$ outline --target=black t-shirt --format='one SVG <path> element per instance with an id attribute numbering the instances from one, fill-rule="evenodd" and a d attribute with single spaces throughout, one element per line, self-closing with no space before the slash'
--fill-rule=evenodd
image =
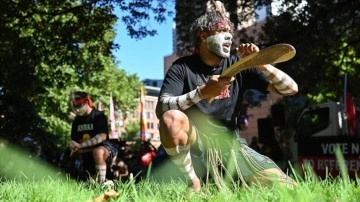
<path id="1" fill-rule="evenodd" d="M 209 115 L 225 124 L 232 129 L 238 129 L 240 124 L 239 119 L 241 106 L 245 92 L 250 89 L 254 89 L 264 93 L 268 93 L 267 88 L 269 81 L 262 72 L 255 68 L 250 68 L 235 75 L 235 79 L 231 84 L 228 90 L 223 92 L 220 96 L 211 103 L 209 103 L 204 99 L 183 112 L 193 121 L 201 124 L 201 121 L 195 117 L 191 116 L 194 112 L 198 113 L 199 111 L 203 114 Z M 169 69 L 164 79 L 162 89 L 161 87 L 160 95 L 167 95 L 178 96 L 189 92 L 195 89 L 199 86 L 205 84 L 212 75 L 219 75 L 234 63 L 240 59 L 236 56 L 230 56 L 229 58 L 223 59 L 219 66 L 214 68 L 204 63 L 198 54 L 193 55 L 182 57 L 175 61 Z"/>
<path id="2" fill-rule="evenodd" d="M 97 135 L 97 134 L 104 133 L 108 134 L 109 131 L 107 118 L 103 112 L 93 108 L 90 114 L 85 116 L 76 116 L 72 124 L 71 135 L 71 139 L 76 142 L 81 143 L 90 139 Z"/>

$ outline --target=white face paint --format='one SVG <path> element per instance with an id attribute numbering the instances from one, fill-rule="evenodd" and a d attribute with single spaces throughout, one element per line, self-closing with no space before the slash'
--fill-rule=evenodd
<path id="1" fill-rule="evenodd" d="M 215 54 L 221 58 L 226 58 L 230 56 L 230 50 L 232 42 L 232 35 L 228 32 L 224 32 L 220 33 L 207 37 L 207 46 L 210 52 L 214 53 Z"/>
<path id="2" fill-rule="evenodd" d="M 76 114 L 76 115 L 81 116 L 85 115 L 86 114 L 88 105 L 86 104 L 83 105 L 83 106 L 79 108 L 75 108 L 74 110 Z"/>

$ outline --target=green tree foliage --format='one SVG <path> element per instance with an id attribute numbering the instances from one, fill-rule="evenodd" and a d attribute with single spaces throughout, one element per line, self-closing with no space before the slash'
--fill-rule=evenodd
<path id="1" fill-rule="evenodd" d="M 360 61 L 359 57 L 360 51 L 360 13 L 359 15 L 360 2 L 350 0 L 330 1 L 326 0 L 308 1 L 288 0 L 283 2 L 284 10 L 280 11 L 280 15 L 267 18 L 267 22 L 263 28 L 266 35 L 264 45 L 279 43 L 283 42 L 292 44 L 297 50 L 297 54 L 295 58 L 285 64 L 277 65 L 287 72 L 298 82 L 300 93 L 307 96 L 311 102 L 321 102 L 329 99 L 334 100 L 342 96 L 344 87 L 344 75 L 347 74 L 349 79 L 348 88 L 356 97 L 360 97 L 360 90 L 358 87 L 360 84 Z M 266 0 L 259 2 L 264 3 L 270 3 Z"/>
<path id="2" fill-rule="evenodd" d="M 138 140 L 140 137 L 140 127 L 139 129 L 140 122 L 138 121 L 135 121 L 128 123 L 125 128 L 126 130 L 127 140 L 130 141 Z"/>
<path id="3" fill-rule="evenodd" d="M 193 37 L 189 31 L 191 25 L 195 19 L 202 15 L 206 10 L 206 2 L 200 0 L 188 1 L 176 0 L 175 8 L 176 12 L 175 23 L 176 21 L 176 53 L 179 55 L 183 55 L 190 54 L 193 48 L 192 40 L 192 36 Z"/>
<path id="4" fill-rule="evenodd" d="M 0 2 L 0 64 L 1 68 L 0 75 L 0 135 L 17 140 L 29 134 L 35 135 L 36 139 L 53 141 L 58 140 L 59 144 L 64 144 L 69 137 L 69 131 L 71 120 L 68 102 L 69 94 L 72 90 L 84 90 L 89 92 L 95 104 L 101 101 L 106 113 L 108 113 L 109 96 L 111 92 L 115 103 L 115 109 L 120 109 L 125 112 L 133 110 L 137 104 L 136 99 L 139 95 L 141 83 L 135 75 L 127 75 L 125 71 L 117 69 L 112 53 L 113 49 L 120 48 L 113 41 L 115 34 L 113 27 L 117 21 L 117 17 L 114 13 L 114 6 L 118 6 L 123 11 L 121 21 L 127 25 L 127 31 L 133 38 L 138 39 L 156 34 L 156 30 L 152 30 L 145 22 L 149 20 L 151 16 L 160 23 L 165 20 L 166 10 L 166 4 L 164 0 L 148 1 L 124 1 L 120 0 L 108 1 L 101 0 L 85 1 L 75 1 L 65 0 L 55 1 L 43 0 L 34 2 L 22 0 L 14 1 L 5 0 Z"/>
<path id="5" fill-rule="evenodd" d="M 360 2 L 349 0 L 334 1 L 322 0 L 311 1 L 301 0 L 286 0 L 282 1 L 277 15 L 268 16 L 260 34 L 259 30 L 254 30 L 250 32 L 246 29 L 241 29 L 241 22 L 245 22 L 256 16 L 254 10 L 265 6 L 269 15 L 274 1 L 268 0 L 245 1 L 227 0 L 222 0 L 235 26 L 235 35 L 238 40 L 234 40 L 234 46 L 240 42 L 255 42 L 262 48 L 278 43 L 290 43 L 297 49 L 297 56 L 289 62 L 276 65 L 281 69 L 288 73 L 298 82 L 300 93 L 307 97 L 312 102 L 321 102 L 329 99 L 333 100 L 342 95 L 344 87 L 344 78 L 345 72 L 348 76 L 348 88 L 356 97 L 360 97 L 360 88 L 357 88 L 360 82 L 359 75 L 360 68 L 359 53 L 360 42 L 359 35 L 360 24 L 359 19 L 360 17 L 359 12 Z M 206 8 L 206 1 L 192 1 L 190 6 L 187 2 L 177 1 L 176 6 L 177 53 L 179 55 L 190 54 L 192 47 L 192 37 L 188 31 L 191 24 L 196 18 L 205 12 Z M 257 41 L 252 35 L 260 36 Z"/>

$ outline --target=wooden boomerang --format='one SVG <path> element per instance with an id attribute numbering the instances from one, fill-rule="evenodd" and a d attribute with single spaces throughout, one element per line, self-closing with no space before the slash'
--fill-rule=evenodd
<path id="1" fill-rule="evenodd" d="M 241 59 L 228 68 L 221 74 L 219 78 L 230 77 L 232 77 L 241 71 L 249 68 L 252 67 L 269 64 L 274 64 L 284 62 L 289 60 L 295 56 L 296 52 L 295 48 L 291 45 L 290 44 L 280 43 L 282 44 L 278 44 L 268 47 L 257 52 L 255 52 Z M 214 99 L 215 98 L 210 98 L 207 103 L 211 103 Z"/>

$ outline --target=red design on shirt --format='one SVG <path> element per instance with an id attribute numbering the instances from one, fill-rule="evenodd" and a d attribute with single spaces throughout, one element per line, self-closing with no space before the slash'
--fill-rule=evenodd
<path id="1" fill-rule="evenodd" d="M 223 90 L 219 96 L 218 95 L 218 99 L 224 99 L 230 97 L 230 91 L 228 87 L 227 89 Z"/>

